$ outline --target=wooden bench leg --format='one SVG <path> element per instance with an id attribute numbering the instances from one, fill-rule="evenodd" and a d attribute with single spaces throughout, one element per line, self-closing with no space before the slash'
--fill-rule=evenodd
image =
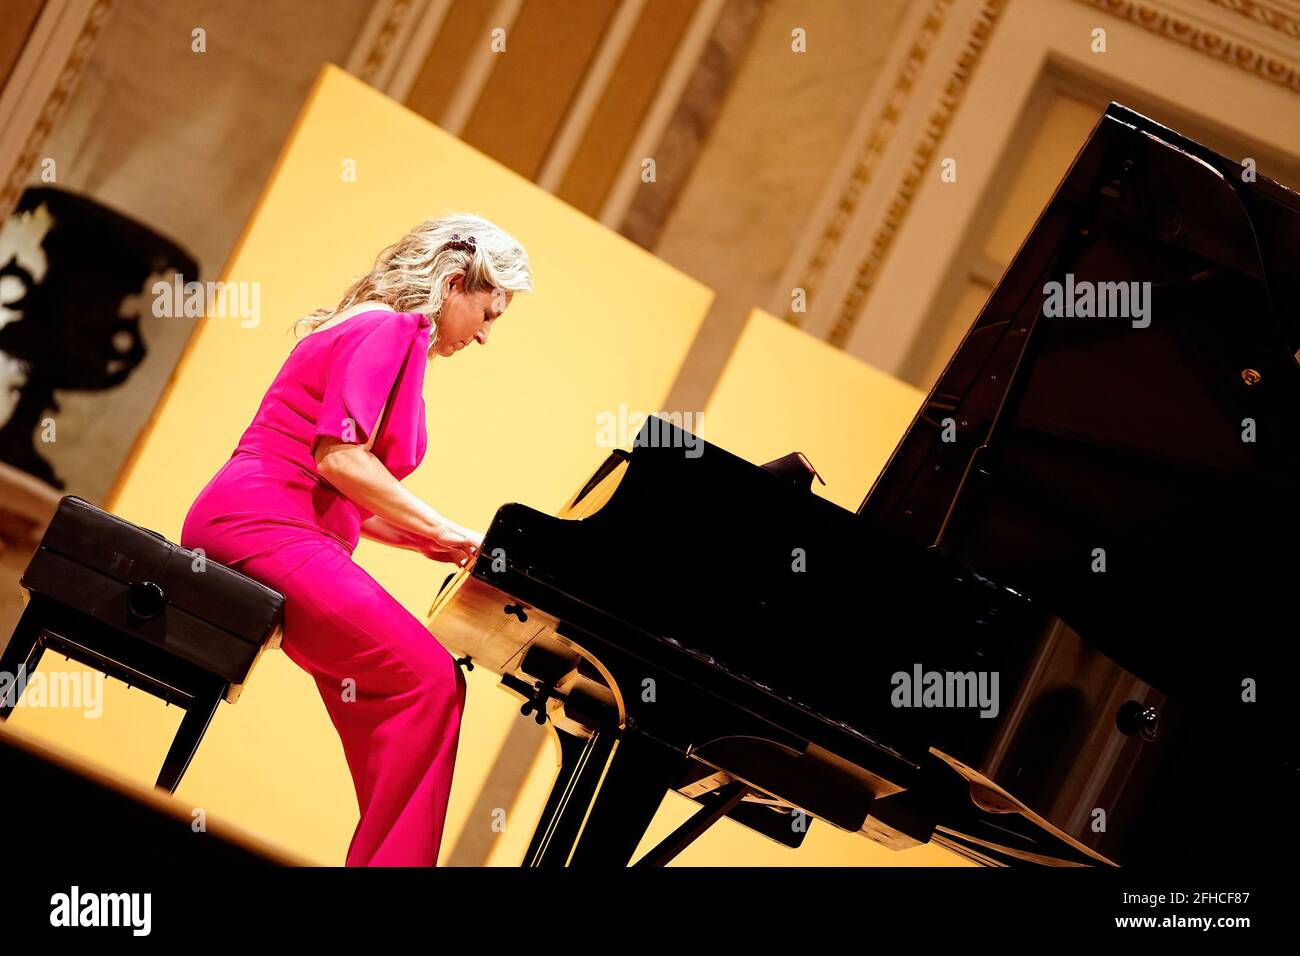
<path id="1" fill-rule="evenodd" d="M 223 697 L 225 684 L 218 684 L 197 694 L 186 709 L 184 717 L 168 752 L 155 786 L 169 793 L 174 793 Z"/>
<path id="2" fill-rule="evenodd" d="M 44 649 L 40 642 L 42 631 L 40 619 L 41 608 L 37 600 L 30 600 L 0 658 L 0 721 L 7 720 L 20 698 L 22 690 L 39 665 Z"/>

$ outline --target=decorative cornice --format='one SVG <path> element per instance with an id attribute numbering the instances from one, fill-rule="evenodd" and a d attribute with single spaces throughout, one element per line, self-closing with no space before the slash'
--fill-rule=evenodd
<path id="1" fill-rule="evenodd" d="M 358 63 L 353 70 L 354 75 L 373 86 L 378 86 L 378 77 L 393 51 L 394 43 L 410 26 L 409 21 L 412 11 L 419 0 L 389 0 L 386 10 L 380 15 L 384 18 L 368 39 L 367 44 L 354 61 Z"/>
<path id="2" fill-rule="evenodd" d="M 1208 0 L 1213 4 L 1236 13 L 1292 38 L 1300 39 L 1300 19 L 1288 11 L 1260 0 Z"/>
<path id="3" fill-rule="evenodd" d="M 1214 28 L 1196 24 L 1177 14 L 1167 12 L 1147 0 L 1075 0 L 1128 21 L 1147 30 L 1223 61 L 1233 64 L 1266 80 L 1300 93 L 1300 65 L 1259 49 L 1241 38 L 1225 36 Z M 1288 36 L 1295 36 L 1300 27 L 1295 19 L 1280 9 L 1251 0 L 1210 0 L 1219 6 L 1238 12 Z"/>
<path id="4" fill-rule="evenodd" d="M 805 291 L 807 300 L 812 300 L 861 201 L 878 168 L 886 148 L 892 140 L 929 54 L 952 8 L 954 0 L 934 0 L 896 73 L 889 93 L 850 175 L 818 240 L 798 286 Z M 788 324 L 801 325 L 801 313 L 796 313 L 790 305 L 782 317 Z"/>
<path id="5" fill-rule="evenodd" d="M 40 150 L 78 83 L 100 32 L 111 10 L 114 0 L 95 0 L 85 19 L 53 86 L 42 106 L 36 121 L 28 132 L 25 144 L 5 179 L 3 188 L 0 192 L 0 211 L 5 217 L 14 208 L 38 157 Z"/>
<path id="6" fill-rule="evenodd" d="M 915 198 L 924 174 L 953 118 L 1008 0 L 984 0 L 974 20 L 921 136 L 908 158 L 902 178 L 888 204 L 884 219 L 873 236 L 866 255 L 858 265 L 853 282 L 840 305 L 833 325 L 827 337 L 828 343 L 843 349 L 862 310 L 863 305 L 875 282 L 884 261 Z"/>
<path id="7" fill-rule="evenodd" d="M 906 162 L 904 173 L 888 204 L 827 335 L 827 343 L 843 348 L 848 340 L 939 145 L 946 132 L 995 27 L 1010 0 L 985 0 L 924 130 Z M 832 261 L 905 111 L 930 48 L 952 8 L 954 0 L 935 0 L 893 82 L 891 91 L 797 285 L 812 299 Z M 1300 66 L 1238 38 L 1195 23 L 1148 0 L 1075 0 L 1223 61 L 1231 63 L 1266 80 L 1300 92 Z M 1300 19 L 1268 0 L 1207 0 L 1289 38 L 1300 38 Z M 788 324 L 801 325 L 802 315 L 788 307 L 783 317 Z"/>

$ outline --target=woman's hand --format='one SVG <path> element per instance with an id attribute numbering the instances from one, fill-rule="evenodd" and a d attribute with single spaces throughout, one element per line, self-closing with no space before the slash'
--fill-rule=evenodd
<path id="1" fill-rule="evenodd" d="M 455 564 L 459 567 L 465 567 L 477 554 L 482 544 L 482 534 L 452 523 L 442 526 L 435 537 L 414 536 L 414 548 L 433 560 L 443 561 Z"/>
<path id="2" fill-rule="evenodd" d="M 477 554 L 482 542 L 481 534 L 450 522 L 443 522 L 435 536 L 428 536 L 396 526 L 377 515 L 372 515 L 363 522 L 361 532 L 363 537 L 396 547 L 421 553 L 433 560 L 448 562 L 463 566 Z"/>

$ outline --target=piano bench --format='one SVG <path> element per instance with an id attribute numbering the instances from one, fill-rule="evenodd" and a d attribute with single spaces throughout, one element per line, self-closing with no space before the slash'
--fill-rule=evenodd
<path id="1" fill-rule="evenodd" d="M 234 704 L 263 650 L 281 645 L 284 595 L 234 570 L 174 544 L 156 532 L 134 525 L 75 496 L 64 496 L 20 580 L 27 604 L 0 658 L 0 721 L 10 717 L 47 647 L 184 709 L 185 713 L 155 785 L 168 793 L 175 792 L 221 700 Z"/>

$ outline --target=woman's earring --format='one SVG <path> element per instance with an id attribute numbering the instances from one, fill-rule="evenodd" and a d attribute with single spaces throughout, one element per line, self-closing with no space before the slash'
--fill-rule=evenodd
<path id="1" fill-rule="evenodd" d="M 430 318 L 434 328 L 434 335 L 429 347 L 431 351 L 437 345 L 439 330 L 439 323 L 438 321 L 441 315 L 442 307 L 440 306 L 434 314 Z"/>

